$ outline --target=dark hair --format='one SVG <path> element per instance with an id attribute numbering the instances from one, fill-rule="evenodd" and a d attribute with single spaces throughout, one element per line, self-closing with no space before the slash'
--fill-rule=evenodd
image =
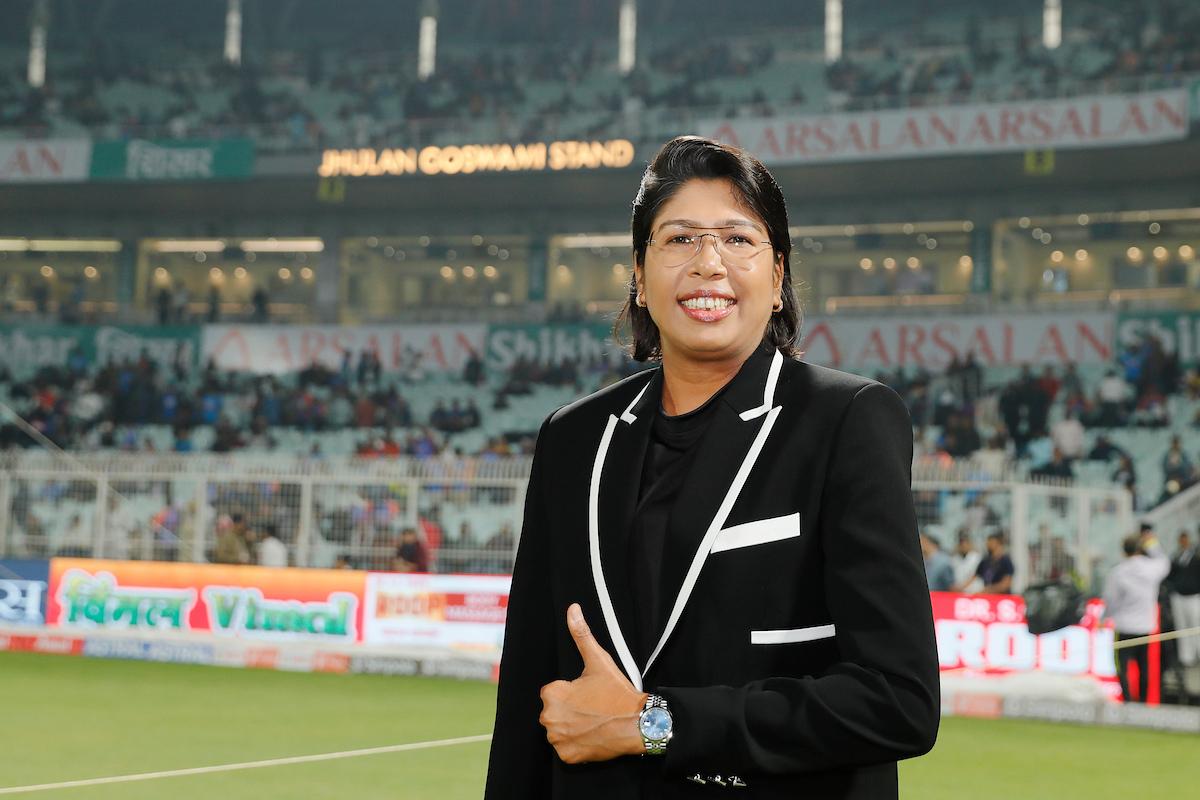
<path id="1" fill-rule="evenodd" d="M 792 357 L 799 355 L 797 341 L 802 321 L 802 312 L 793 291 L 790 268 L 791 245 L 785 199 L 777 182 L 761 162 L 741 149 L 696 136 L 679 136 L 662 147 L 644 173 L 635 199 L 631 224 L 635 265 L 643 265 L 654 219 L 664 204 L 691 179 L 728 179 L 747 208 L 765 223 L 775 258 L 784 262 L 781 295 L 783 308 L 770 316 L 762 342 Z M 636 272 L 630 276 L 627 296 L 613 326 L 614 340 L 624 343 L 623 330 L 627 321 L 632 330 L 633 341 L 625 349 L 637 361 L 658 360 L 662 356 L 660 334 L 647 309 L 637 305 Z"/>
<path id="2" fill-rule="evenodd" d="M 1005 535 L 1001 532 L 995 531 L 988 534 L 986 538 L 989 540 L 997 540 L 1001 545 L 1005 545 Z"/>
<path id="3" fill-rule="evenodd" d="M 1128 556 L 1132 556 L 1138 554 L 1141 550 L 1141 540 L 1139 535 L 1132 535 L 1125 538 L 1122 543 L 1124 553 Z"/>

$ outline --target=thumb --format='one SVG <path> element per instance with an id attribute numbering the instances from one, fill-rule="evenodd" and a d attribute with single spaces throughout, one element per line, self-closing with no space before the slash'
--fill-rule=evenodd
<path id="1" fill-rule="evenodd" d="M 574 603 L 569 606 L 567 613 L 568 628 L 582 658 L 584 663 L 584 671 L 601 667 L 606 661 L 611 663 L 611 658 L 595 639 L 584 617 L 581 607 L 578 603 Z"/>

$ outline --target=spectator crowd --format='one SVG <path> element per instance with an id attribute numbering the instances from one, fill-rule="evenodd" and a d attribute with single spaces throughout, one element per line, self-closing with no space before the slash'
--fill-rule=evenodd
<path id="1" fill-rule="evenodd" d="M 1200 12 L 1184 0 L 1151 4 L 1128 4 L 1066 17 L 1071 34 L 1057 51 L 1042 47 L 1040 17 L 1008 13 L 997 26 L 995 9 L 983 3 L 957 4 L 940 14 L 862 20 L 842 59 L 788 87 L 754 81 L 765 69 L 779 72 L 820 41 L 819 31 L 806 19 L 743 16 L 736 36 L 718 41 L 704 34 L 712 14 L 683 15 L 662 26 L 644 14 L 645 53 L 631 75 L 617 74 L 615 39 L 572 24 L 536 41 L 449 41 L 439 46 L 436 72 L 424 81 L 417 76 L 416 38 L 397 49 L 395 37 L 359 32 L 339 38 L 327 19 L 293 24 L 289 39 L 311 41 L 305 47 L 283 47 L 272 41 L 248 43 L 240 66 L 232 65 L 196 30 L 163 32 L 157 42 L 126 40 L 128 30 L 56 47 L 62 36 L 50 36 L 47 82 L 39 90 L 28 87 L 20 60 L 0 64 L 0 126 L 33 137 L 84 130 L 99 138 L 207 139 L 251 135 L 264 151 L 438 143 L 453 133 L 490 131 L 489 140 L 526 141 L 604 136 L 606 132 L 636 138 L 642 112 L 665 109 L 682 112 L 705 108 L 707 116 L 768 116 L 786 109 L 805 112 L 1056 96 L 1071 82 L 1091 85 L 1109 81 L 1119 91 L 1122 79 L 1170 78 L 1200 71 Z M 930 18 L 952 16 L 954 33 Z"/>

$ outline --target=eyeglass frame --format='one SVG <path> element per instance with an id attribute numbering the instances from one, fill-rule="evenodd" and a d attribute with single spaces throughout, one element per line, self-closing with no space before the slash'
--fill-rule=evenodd
<path id="1" fill-rule="evenodd" d="M 725 261 L 722 241 L 717 233 L 700 233 L 693 236 L 698 239 L 705 237 L 713 237 L 715 249 L 723 264 Z M 746 257 L 747 261 L 759 255 L 769 247 L 774 248 L 773 242 L 769 238 L 765 241 L 751 241 L 752 244 L 763 245 L 758 250 Z M 690 229 L 712 231 L 736 230 L 740 226 L 732 225 L 705 227 L 696 226 Z M 670 268 L 680 267 L 688 263 L 693 259 L 700 255 L 703 249 L 703 243 L 699 243 L 693 254 L 683 261 L 675 265 L 670 265 Z M 656 239 L 652 237 L 644 241 L 647 249 L 654 245 Z"/>

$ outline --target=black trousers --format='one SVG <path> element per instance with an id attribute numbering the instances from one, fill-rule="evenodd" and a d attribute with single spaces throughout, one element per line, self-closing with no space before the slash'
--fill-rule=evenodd
<path id="1" fill-rule="evenodd" d="M 1149 645 L 1144 643 L 1121 648 L 1116 651 L 1118 677 L 1125 702 L 1146 702 L 1149 683 Z M 1138 672 L 1138 690 L 1135 698 L 1131 692 L 1129 680 L 1129 666 L 1131 662 L 1137 664 Z M 1125 640 L 1145 637 L 1147 634 L 1130 634 L 1117 632 L 1114 640 L 1119 643 Z"/>

